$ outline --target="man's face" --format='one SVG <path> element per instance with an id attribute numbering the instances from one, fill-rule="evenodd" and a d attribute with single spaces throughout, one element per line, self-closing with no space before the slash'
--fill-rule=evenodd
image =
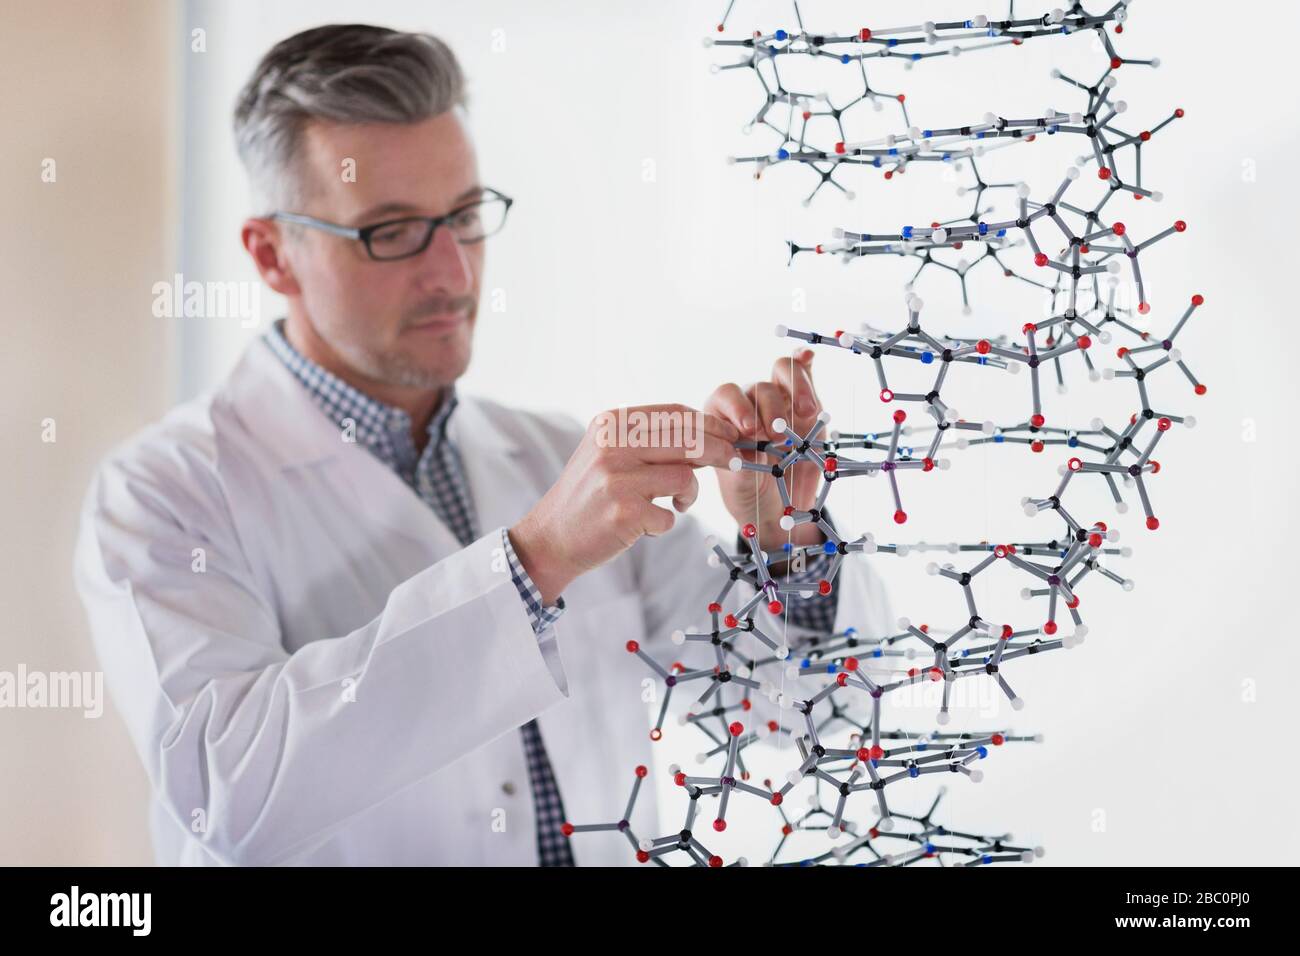
<path id="1" fill-rule="evenodd" d="M 445 387 L 461 376 L 469 364 L 484 257 L 483 242 L 461 246 L 444 225 L 437 228 L 429 246 L 417 256 L 395 261 L 375 261 L 368 257 L 363 243 L 311 229 L 291 238 L 286 251 L 299 284 L 304 314 L 318 335 L 353 372 L 391 386 L 425 389 Z M 305 129 L 299 167 L 306 190 L 305 208 L 290 210 L 338 224 L 361 227 L 410 215 L 441 216 L 477 197 L 480 190 L 475 154 L 459 111 L 453 110 L 415 124 L 344 125 L 313 122 Z M 355 181 L 344 173 L 354 167 Z"/>

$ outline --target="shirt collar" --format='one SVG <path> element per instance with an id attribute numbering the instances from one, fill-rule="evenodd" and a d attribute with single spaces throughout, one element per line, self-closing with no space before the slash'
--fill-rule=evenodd
<path id="1" fill-rule="evenodd" d="M 305 388 L 317 406 L 342 430 L 352 429 L 356 441 L 364 445 L 389 465 L 404 470 L 413 468 L 418 456 L 410 431 L 410 416 L 406 411 L 376 400 L 338 377 L 302 354 L 291 345 L 284 334 L 284 318 L 273 321 L 264 337 L 270 348 Z M 436 446 L 446 437 L 447 423 L 459 402 L 454 383 L 444 389 L 443 398 L 427 428 L 430 446 Z"/>

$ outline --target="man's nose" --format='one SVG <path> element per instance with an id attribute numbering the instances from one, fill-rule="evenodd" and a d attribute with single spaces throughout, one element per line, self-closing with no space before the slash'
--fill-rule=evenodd
<path id="1" fill-rule="evenodd" d="M 429 246 L 421 256 L 421 262 L 425 276 L 429 283 L 451 294 L 465 294 L 473 289 L 474 281 L 473 269 L 465 247 L 458 242 L 446 226 L 439 226 L 435 231 Z"/>

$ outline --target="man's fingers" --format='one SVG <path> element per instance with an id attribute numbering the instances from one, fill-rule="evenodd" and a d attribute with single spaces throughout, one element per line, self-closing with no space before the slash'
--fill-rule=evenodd
<path id="1" fill-rule="evenodd" d="M 725 467 L 734 455 L 734 442 L 742 438 L 739 429 L 724 417 L 678 404 L 667 404 L 614 409 L 594 418 L 589 430 L 597 446 L 626 449 L 641 461 L 670 461 L 686 459 L 694 468 L 709 465 Z"/>
<path id="2" fill-rule="evenodd" d="M 718 415 L 678 403 L 668 403 L 637 406 L 615 409 L 603 414 L 612 418 L 611 424 L 629 433 L 638 430 L 666 433 L 676 432 L 688 434 L 701 431 L 732 441 L 739 439 L 739 429 L 733 423 Z"/>
<path id="3" fill-rule="evenodd" d="M 693 468 L 709 466 L 727 468 L 732 458 L 739 455 L 732 442 L 707 433 L 693 435 L 686 443 L 644 447 L 629 444 L 626 450 L 634 456 L 629 467 L 636 468 L 642 463 L 652 464 L 678 462 Z"/>
<path id="4" fill-rule="evenodd" d="M 699 491 L 699 484 L 693 469 L 688 465 L 677 463 L 644 465 L 628 476 L 628 485 L 638 496 L 647 500 L 670 496 L 677 511 L 684 512 L 696 501 Z"/>
<path id="5" fill-rule="evenodd" d="M 705 410 L 726 419 L 736 426 L 743 437 L 753 437 L 753 433 L 758 424 L 756 414 L 751 402 L 742 389 L 736 383 L 727 383 L 717 389 L 705 404 Z"/>
<path id="6" fill-rule="evenodd" d="M 790 397 L 787 390 L 773 382 L 759 382 L 754 387 L 755 400 L 757 404 L 763 437 L 772 438 L 784 437 L 782 432 L 778 432 L 771 427 L 776 419 L 791 419 Z"/>
<path id="7" fill-rule="evenodd" d="M 705 432 L 727 441 L 735 441 L 741 439 L 741 430 L 739 426 L 724 416 L 720 416 L 715 413 L 701 412 Z"/>
<path id="8" fill-rule="evenodd" d="M 812 380 L 811 367 L 813 349 L 802 349 L 791 358 L 778 359 L 774 366 L 772 380 L 786 390 L 792 398 L 793 416 L 797 430 L 802 434 L 812 425 L 821 406 Z"/>
<path id="9" fill-rule="evenodd" d="M 673 496 L 673 506 L 679 512 L 685 513 L 697 500 L 699 492 L 699 484 L 695 473 L 691 471 L 687 489 Z"/>
<path id="10" fill-rule="evenodd" d="M 645 501 L 643 506 L 641 523 L 644 534 L 652 536 L 663 534 L 672 529 L 675 519 L 674 513 L 649 501 Z"/>

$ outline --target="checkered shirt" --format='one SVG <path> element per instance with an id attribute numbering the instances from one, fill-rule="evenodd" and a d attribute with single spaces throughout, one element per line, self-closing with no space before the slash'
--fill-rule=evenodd
<path id="1" fill-rule="evenodd" d="M 303 385 L 321 410 L 342 429 L 351 428 L 356 440 L 398 474 L 440 518 L 464 547 L 478 538 L 477 517 L 459 453 L 446 434 L 446 423 L 459 402 L 452 385 L 428 426 L 429 440 L 422 453 L 418 452 L 411 434 L 410 417 L 406 412 L 374 400 L 299 353 L 284 337 L 282 318 L 265 335 L 266 342 Z M 520 727 L 536 814 L 539 859 L 542 866 L 574 866 L 569 840 L 560 832 L 566 813 L 536 720 Z M 508 535 L 502 530 L 502 543 L 513 581 L 539 641 L 555 639 L 549 628 L 565 609 L 562 596 L 552 607 L 544 607 L 538 590 L 516 556 Z"/>
<path id="2" fill-rule="evenodd" d="M 838 606 L 838 589 L 833 589 L 829 595 L 823 596 L 817 593 L 817 587 L 828 571 L 832 559 L 822 552 L 805 558 L 804 571 L 778 570 L 772 572 L 773 579 L 784 587 L 794 587 L 800 590 L 813 592 L 811 596 L 805 598 L 802 594 L 784 602 L 785 612 L 784 618 L 788 623 L 819 632 L 830 633 L 833 629 Z M 745 539 L 738 534 L 736 541 L 736 554 L 747 555 L 750 549 Z M 826 520 L 834 527 L 834 523 L 826 514 Z"/>

